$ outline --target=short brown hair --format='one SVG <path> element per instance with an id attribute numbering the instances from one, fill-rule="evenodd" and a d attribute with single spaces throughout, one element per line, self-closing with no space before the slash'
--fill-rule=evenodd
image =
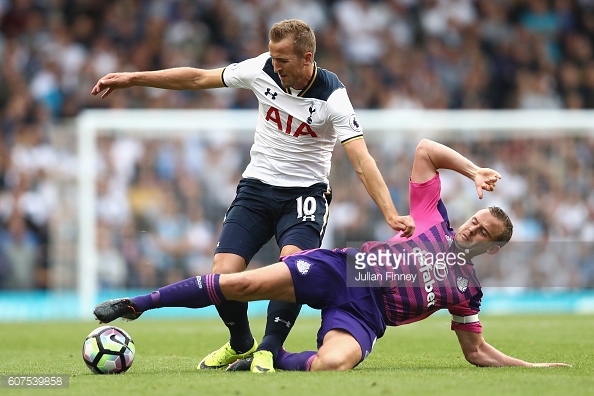
<path id="1" fill-rule="evenodd" d="M 310 52 L 315 56 L 316 46 L 316 39 L 312 28 L 303 21 L 295 19 L 291 19 L 289 20 L 285 20 L 275 23 L 270 30 L 269 35 L 270 42 L 278 42 L 288 38 L 292 38 L 294 45 L 294 51 L 297 56 L 304 56 L 306 52 Z"/>
<path id="2" fill-rule="evenodd" d="M 491 214 L 502 222 L 504 228 L 503 232 L 498 235 L 494 238 L 494 242 L 498 242 L 496 244 L 502 247 L 511 239 L 513 232 L 513 224 L 510 218 L 504 210 L 496 206 L 492 206 L 488 208 Z"/>

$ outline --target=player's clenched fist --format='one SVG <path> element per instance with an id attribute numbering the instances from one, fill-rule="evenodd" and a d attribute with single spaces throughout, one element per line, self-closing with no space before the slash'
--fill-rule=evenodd
<path id="1" fill-rule="evenodd" d="M 390 221 L 390 225 L 393 229 L 398 231 L 402 231 L 401 237 L 410 237 L 414 234 L 415 228 L 415 223 L 413 217 L 406 215 L 408 216 L 397 216 L 394 221 Z"/>

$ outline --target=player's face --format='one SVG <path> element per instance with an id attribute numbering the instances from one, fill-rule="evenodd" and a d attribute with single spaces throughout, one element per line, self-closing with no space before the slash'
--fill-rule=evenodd
<path id="1" fill-rule="evenodd" d="M 307 66 L 311 66 L 311 53 L 306 53 L 304 57 L 297 56 L 294 52 L 293 43 L 292 39 L 288 38 L 278 42 L 269 42 L 269 50 L 272 60 L 274 71 L 279 77 L 283 86 L 287 88 L 301 89 L 305 88 L 311 77 L 312 70 Z"/>
<path id="2" fill-rule="evenodd" d="M 482 254 L 494 247 L 493 242 L 497 236 L 501 234 L 504 230 L 504 226 L 501 221 L 491 214 L 488 209 L 482 209 L 477 212 L 458 229 L 455 237 L 455 241 L 458 248 L 462 250 L 467 250 L 474 255 Z"/>

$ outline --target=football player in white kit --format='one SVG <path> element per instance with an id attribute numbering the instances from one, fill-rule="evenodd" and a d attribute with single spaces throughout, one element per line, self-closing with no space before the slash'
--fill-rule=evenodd
<path id="1" fill-rule="evenodd" d="M 178 90 L 197 90 L 228 87 L 251 89 L 259 100 L 259 113 L 253 144 L 250 151 L 251 160 L 244 172 L 237 188 L 237 195 L 227 211 L 213 261 L 213 273 L 233 273 L 243 271 L 260 248 L 274 236 L 283 256 L 320 247 L 328 217 L 331 192 L 328 179 L 333 148 L 337 139 L 341 142 L 352 165 L 367 191 L 379 208 L 390 227 L 407 237 L 412 236 L 415 226 L 411 216 L 400 216 L 395 208 L 386 185 L 364 142 L 362 130 L 344 86 L 334 73 L 318 67 L 314 60 L 316 45 L 314 31 L 301 20 L 286 20 L 274 24 L 269 33 L 269 52 L 223 68 L 209 70 L 185 67 L 154 71 L 109 74 L 99 80 L 91 92 L 104 98 L 117 89 L 139 86 Z M 230 341 L 204 358 L 197 369 L 215 369 L 225 367 L 237 360 L 252 356 L 250 367 L 252 372 L 272 372 L 274 358 L 284 342 L 299 313 L 300 305 L 270 301 L 265 335 L 259 346 L 253 338 L 247 316 L 247 302 L 228 301 L 216 308 L 230 331 Z"/>

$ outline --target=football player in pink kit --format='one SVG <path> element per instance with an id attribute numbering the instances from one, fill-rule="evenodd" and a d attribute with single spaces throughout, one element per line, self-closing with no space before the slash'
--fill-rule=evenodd
<path id="1" fill-rule="evenodd" d="M 132 320 L 148 309 L 175 306 L 199 308 L 229 300 L 247 301 L 272 299 L 307 304 L 322 311 L 322 322 L 318 335 L 318 350 L 292 353 L 281 350 L 274 361 L 278 369 L 314 371 L 351 369 L 364 360 L 371 351 L 377 338 L 383 336 L 386 325 L 397 326 L 421 320 L 440 309 L 448 309 L 452 316 L 451 323 L 466 359 L 476 366 L 516 366 L 537 367 L 566 365 L 562 363 L 531 363 L 508 356 L 491 346 L 484 340 L 478 316 L 482 293 L 470 259 L 483 253 L 496 254 L 511 238 L 513 225 L 503 210 L 495 207 L 479 210 L 455 232 L 450 226 L 446 209 L 440 197 L 441 184 L 438 169 L 452 169 L 474 181 L 480 199 L 484 191 L 493 191 L 501 174 L 489 168 L 480 168 L 452 149 L 424 138 L 417 147 L 410 179 L 411 214 L 416 224 L 416 231 L 411 239 L 395 237 L 386 242 L 368 242 L 359 249 L 350 248 L 330 250 L 315 249 L 283 257 L 282 262 L 256 270 L 237 274 L 213 274 L 188 279 L 165 287 L 148 295 L 107 301 L 98 305 L 93 313 L 104 324 L 119 317 Z"/>

